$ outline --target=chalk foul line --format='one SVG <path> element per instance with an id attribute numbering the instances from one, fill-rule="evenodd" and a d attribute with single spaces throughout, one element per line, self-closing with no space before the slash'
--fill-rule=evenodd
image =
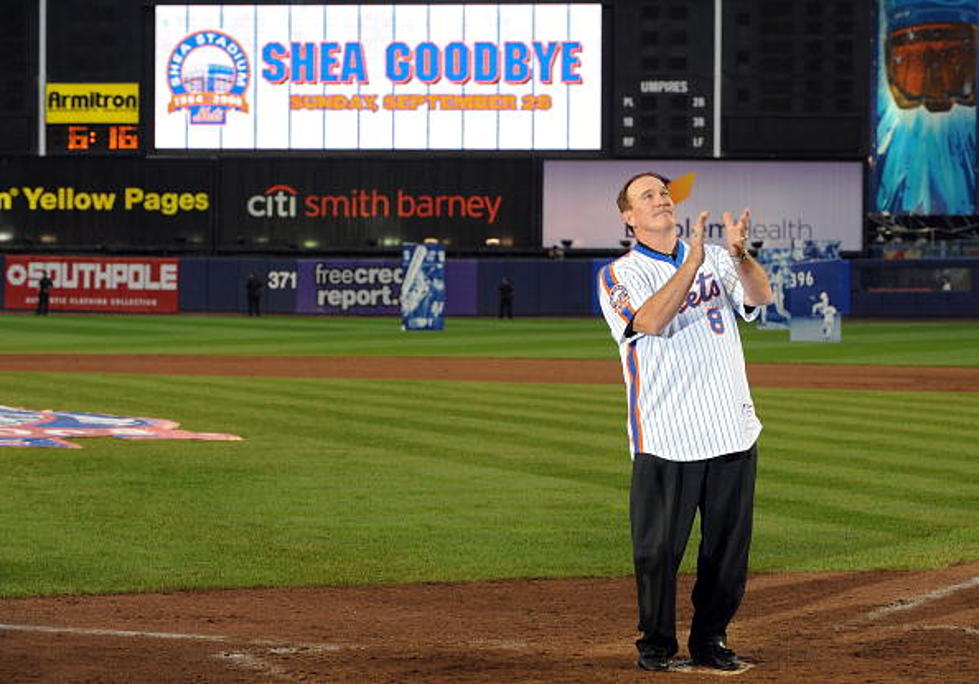
<path id="1" fill-rule="evenodd" d="M 282 641 L 267 640 L 244 639 L 223 635 L 212 635 L 188 633 L 143 631 L 137 630 L 123 630 L 59 626 L 8 624 L 0 623 L 0 631 L 81 635 L 126 638 L 140 638 L 195 641 L 210 643 L 234 643 L 255 646 L 268 647 L 269 653 L 327 652 L 359 647 L 338 644 L 288 643 Z"/>
<path id="2" fill-rule="evenodd" d="M 907 599 L 902 599 L 869 612 L 863 617 L 867 620 L 874 620 L 898 612 L 913 609 L 932 601 L 945 598 L 956 592 L 974 587 L 979 586 L 979 575 L 959 584 L 952 585 L 921 595 Z"/>

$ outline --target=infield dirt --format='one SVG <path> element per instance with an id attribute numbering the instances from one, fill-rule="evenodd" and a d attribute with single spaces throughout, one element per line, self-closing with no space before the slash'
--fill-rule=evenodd
<path id="1" fill-rule="evenodd" d="M 716 681 L 719 675 L 700 672 L 646 673 L 634 668 L 634 588 L 632 578 L 512 581 L 363 587 L 282 588 L 116 596 L 0 600 L 0 682 L 567 682 Z M 753 667 L 736 677 L 738 682 L 979 682 L 979 565 L 978 561 L 937 571 L 900 573 L 896 572 L 764 574 L 751 576 L 745 601 L 729 631 L 729 641 Z M 552 382 L 622 382 L 615 362 L 519 361 L 456 359 L 339 359 L 286 358 L 45 356 L 0 356 L 0 370 L 335 377 L 415 378 Z M 979 391 L 979 369 L 754 365 L 748 367 L 754 386 Z M 690 577 L 680 581 L 679 625 L 689 624 Z"/>

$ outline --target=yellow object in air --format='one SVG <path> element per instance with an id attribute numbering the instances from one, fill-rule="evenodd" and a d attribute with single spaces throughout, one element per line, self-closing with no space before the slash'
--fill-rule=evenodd
<path id="1" fill-rule="evenodd" d="M 696 173 L 689 173 L 672 180 L 669 185 L 669 189 L 671 197 L 674 203 L 678 204 L 688 198 L 692 193 L 694 184 L 696 177 Z"/>

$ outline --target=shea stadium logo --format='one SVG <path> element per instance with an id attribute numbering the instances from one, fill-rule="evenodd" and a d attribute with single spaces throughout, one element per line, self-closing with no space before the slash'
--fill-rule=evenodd
<path id="1" fill-rule="evenodd" d="M 181 439 L 215 441 L 236 441 L 242 439 L 236 435 L 220 433 L 203 433 L 180 430 L 178 422 L 166 419 L 122 416 L 109 414 L 28 409 L 4 406 L 0 406 L 0 447 L 34 447 L 79 448 L 71 439 L 89 437 L 110 437 L 133 440 L 150 440 Z"/>
<path id="2" fill-rule="evenodd" d="M 219 31 L 203 30 L 187 36 L 173 50 L 167 63 L 167 82 L 172 94 L 168 107 L 170 113 L 183 109 L 188 109 L 190 124 L 225 125 L 228 110 L 232 109 L 247 113 L 248 107 L 244 94 L 250 81 L 250 65 L 245 51 L 235 39 Z"/>

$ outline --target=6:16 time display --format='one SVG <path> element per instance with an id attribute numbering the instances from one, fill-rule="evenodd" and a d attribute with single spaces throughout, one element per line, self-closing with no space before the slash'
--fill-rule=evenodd
<path id="1" fill-rule="evenodd" d="M 142 147 L 139 125 L 121 124 L 100 124 L 78 125 L 47 125 L 48 151 L 53 154 L 96 154 L 139 153 Z"/>

